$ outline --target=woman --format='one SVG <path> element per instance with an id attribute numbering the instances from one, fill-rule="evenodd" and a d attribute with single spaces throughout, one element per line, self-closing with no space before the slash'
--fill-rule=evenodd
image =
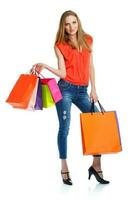
<path id="1" fill-rule="evenodd" d="M 71 106 L 73 102 L 82 112 L 90 112 L 91 108 L 92 101 L 97 102 L 98 98 L 96 91 L 95 84 L 95 74 L 92 56 L 92 44 L 93 40 L 91 36 L 85 33 L 82 28 L 80 20 L 76 13 L 72 11 L 67 11 L 62 14 L 60 21 L 59 27 L 56 38 L 55 45 L 54 49 L 58 60 L 58 69 L 55 69 L 47 65 L 42 63 L 38 63 L 33 66 L 36 71 L 41 72 L 44 68 L 61 78 L 58 82 L 59 87 L 62 93 L 63 99 L 56 104 L 56 108 L 58 116 L 59 122 L 58 140 L 58 144 L 59 156 L 61 160 L 61 171 L 62 179 L 64 184 L 72 185 L 72 181 L 69 175 L 69 171 L 67 161 L 67 138 L 69 130 L 71 113 Z M 90 179 L 91 175 L 94 175 L 98 182 L 105 184 L 109 183 L 109 181 L 104 180 L 101 168 L 101 155 L 93 156 L 93 162 L 91 166 L 88 170 Z M 86 91 L 90 80 L 91 87 L 90 97 Z M 95 111 L 98 112 L 96 105 L 95 107 Z"/>

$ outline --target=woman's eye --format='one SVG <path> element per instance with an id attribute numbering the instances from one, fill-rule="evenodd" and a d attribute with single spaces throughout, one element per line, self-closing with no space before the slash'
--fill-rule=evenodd
<path id="1" fill-rule="evenodd" d="M 76 21 L 73 21 L 73 24 L 76 24 Z"/>

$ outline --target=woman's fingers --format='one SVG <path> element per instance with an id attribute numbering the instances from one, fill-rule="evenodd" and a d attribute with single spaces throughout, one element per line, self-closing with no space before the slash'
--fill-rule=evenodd
<path id="1" fill-rule="evenodd" d="M 32 73 L 37 74 L 35 73 L 40 73 L 43 69 L 43 63 L 37 63 L 33 65 L 31 71 Z"/>
<path id="2" fill-rule="evenodd" d="M 98 100 L 98 98 L 97 94 L 95 94 L 91 93 L 90 96 L 90 101 L 93 102 L 93 100 L 95 104 Z"/>

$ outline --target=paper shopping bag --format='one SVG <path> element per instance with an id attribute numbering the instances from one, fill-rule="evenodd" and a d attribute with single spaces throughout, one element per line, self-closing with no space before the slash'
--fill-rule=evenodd
<path id="1" fill-rule="evenodd" d="M 36 110 L 42 110 L 43 109 L 42 100 L 42 88 L 40 79 L 39 77 L 38 87 L 36 99 L 36 102 L 34 108 Z"/>
<path id="2" fill-rule="evenodd" d="M 55 103 L 52 97 L 49 87 L 46 85 L 42 85 L 42 100 L 43 108 L 47 108 L 52 106 L 56 104 Z"/>
<path id="3" fill-rule="evenodd" d="M 53 99 L 55 103 L 56 103 L 62 99 L 62 95 L 58 85 L 57 84 L 56 80 L 54 79 L 56 78 L 43 78 L 42 80 L 41 78 L 41 83 L 47 85 L 48 85 L 49 88 Z"/>
<path id="4" fill-rule="evenodd" d="M 37 76 L 32 74 L 21 74 L 19 78 L 15 84 L 8 97 L 6 101 L 8 103 L 14 107 L 18 108 L 22 108 L 26 109 L 27 108 L 31 97 L 36 84 L 37 78 Z"/>
<path id="5" fill-rule="evenodd" d="M 81 132 L 82 138 L 82 142 L 83 154 L 86 155 L 94 155 L 110 153 L 114 153 L 122 151 L 122 150 L 119 127 L 116 111 L 109 111 L 105 112 L 97 112 L 81 113 L 80 116 Z"/>
<path id="6" fill-rule="evenodd" d="M 39 78 L 37 78 L 36 84 L 33 91 L 28 105 L 27 110 L 35 110 L 35 106 L 36 102 L 37 94 L 39 82 Z"/>

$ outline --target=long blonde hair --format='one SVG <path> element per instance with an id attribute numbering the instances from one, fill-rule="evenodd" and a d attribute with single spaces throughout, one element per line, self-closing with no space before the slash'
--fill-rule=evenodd
<path id="1" fill-rule="evenodd" d="M 91 48 L 87 42 L 85 37 L 87 34 L 83 31 L 81 23 L 79 18 L 77 14 L 74 12 L 70 10 L 66 11 L 62 14 L 62 15 L 60 19 L 60 21 L 58 31 L 56 37 L 55 44 L 62 42 L 65 42 L 70 44 L 73 48 L 77 48 L 74 44 L 70 41 L 69 36 L 66 32 L 65 29 L 65 21 L 66 17 L 71 15 L 76 17 L 77 18 L 78 26 L 77 37 L 78 49 L 80 49 L 82 46 L 82 49 L 85 48 L 89 51 L 91 52 Z"/>

